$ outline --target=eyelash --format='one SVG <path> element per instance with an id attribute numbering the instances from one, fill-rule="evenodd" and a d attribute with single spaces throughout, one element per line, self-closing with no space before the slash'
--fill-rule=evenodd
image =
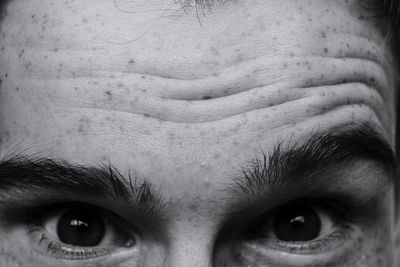
<path id="1" fill-rule="evenodd" d="M 58 242 L 51 239 L 47 237 L 42 233 L 39 238 L 38 245 L 43 249 L 51 256 L 58 259 L 77 260 L 85 260 L 105 256 L 111 254 L 111 249 L 105 248 L 75 248 L 63 246 Z"/>
<path id="2" fill-rule="evenodd" d="M 100 210 L 102 208 L 81 203 L 59 203 L 57 204 L 53 204 L 32 208 L 29 213 L 27 218 L 24 219 L 30 227 L 29 233 L 39 248 L 39 252 L 50 256 L 57 259 L 72 260 L 86 260 L 108 256 L 113 252 L 113 248 L 101 247 L 75 247 L 70 245 L 64 244 L 59 241 L 55 240 L 45 233 L 43 232 L 45 231 L 43 222 L 45 219 L 50 217 L 49 214 L 68 208 L 87 206 Z M 130 247 L 127 242 L 126 247 Z M 131 239 L 127 238 L 129 239 L 129 243 Z"/>
<path id="3" fill-rule="evenodd" d="M 271 241 L 273 240 L 266 241 L 265 244 L 267 247 L 272 249 L 294 253 L 306 254 L 322 252 L 331 249 L 333 249 L 339 246 L 344 242 L 349 239 L 349 232 L 353 229 L 348 225 L 341 225 L 340 228 L 329 234 L 318 239 L 310 241 L 304 242 L 298 242 L 290 243 L 277 240 Z"/>
<path id="4" fill-rule="evenodd" d="M 289 253 L 304 254 L 313 254 L 336 248 L 351 238 L 352 226 L 354 222 L 349 214 L 352 214 L 346 204 L 337 204 L 338 202 L 333 200 L 311 199 L 298 199 L 293 202 L 301 202 L 307 205 L 312 205 L 315 203 L 331 212 L 336 230 L 314 240 L 302 242 L 287 242 L 276 239 L 262 239 L 257 240 L 257 244 L 264 248 L 271 250 L 284 251 Z M 74 205 L 83 205 L 75 203 L 67 203 L 65 204 L 59 204 L 43 206 L 31 209 L 30 213 L 25 221 L 30 225 L 30 233 L 33 238 L 32 240 L 37 244 L 40 253 L 50 256 L 57 259 L 74 260 L 87 260 L 97 258 L 103 258 L 112 254 L 113 249 L 104 247 L 75 247 L 61 243 L 45 233 L 44 234 L 43 221 L 48 215 L 55 211 L 68 207 L 74 207 Z M 268 215 L 274 215 L 274 212 L 291 203 L 289 203 L 269 212 Z M 267 216 L 263 216 L 265 219 Z M 256 221 L 262 221 L 263 219 Z"/>
<path id="5" fill-rule="evenodd" d="M 264 239 L 256 241 L 261 245 L 270 249 L 288 252 L 290 253 L 307 254 L 317 253 L 336 248 L 351 238 L 351 234 L 353 230 L 352 225 L 356 222 L 348 215 L 351 214 L 346 205 L 341 204 L 337 204 L 337 201 L 322 199 L 299 199 L 294 202 L 302 202 L 303 205 L 317 205 L 330 211 L 332 219 L 336 228 L 333 232 L 318 238 L 314 240 L 308 241 L 287 242 L 276 239 Z M 290 206 L 292 203 L 288 203 L 273 210 L 266 216 L 264 215 L 261 220 L 259 219 L 256 225 L 270 216 L 274 216 L 274 213 L 286 206 Z"/>

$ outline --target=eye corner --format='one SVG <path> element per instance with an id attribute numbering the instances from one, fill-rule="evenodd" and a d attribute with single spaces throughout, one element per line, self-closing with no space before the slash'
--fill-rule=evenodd
<path id="1" fill-rule="evenodd" d="M 33 245 L 37 247 L 36 251 L 47 256 L 58 259 L 73 260 L 100 259 L 119 251 L 127 250 L 131 250 L 138 245 L 139 234 L 131 230 L 122 218 L 112 212 L 101 207 L 90 204 L 82 203 L 59 203 L 38 207 L 33 213 L 36 217 L 27 224 L 29 228 L 28 232 L 32 237 Z"/>
<path id="2" fill-rule="evenodd" d="M 341 245 L 350 238 L 350 233 L 353 230 L 351 226 L 352 222 L 346 218 L 347 208 L 336 202 L 330 199 L 321 199 L 305 198 L 291 201 L 273 209 L 260 216 L 244 233 L 244 242 L 251 244 L 255 247 L 283 251 L 290 253 L 301 254 L 310 254 L 321 253 L 330 249 L 336 248 Z"/>

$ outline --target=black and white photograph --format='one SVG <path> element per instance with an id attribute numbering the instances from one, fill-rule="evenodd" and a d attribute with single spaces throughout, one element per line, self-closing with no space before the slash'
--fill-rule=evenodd
<path id="1" fill-rule="evenodd" d="M 400 267 L 400 0 L 0 0 L 0 267 L 364 267 Z"/>

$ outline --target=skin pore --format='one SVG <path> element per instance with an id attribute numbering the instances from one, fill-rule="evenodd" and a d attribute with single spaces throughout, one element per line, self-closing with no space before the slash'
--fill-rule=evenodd
<path id="1" fill-rule="evenodd" d="M 57 171 L 64 174 L 81 167 L 97 169 L 76 172 L 70 178 L 100 179 L 101 166 L 111 166 L 118 174 L 110 175 L 126 182 L 126 186 L 134 189 L 131 198 L 107 197 L 76 187 L 57 191 L 57 186 L 41 188 L 39 182 L 26 192 L 21 182 L 20 193 L 8 183 L 0 189 L 0 259 L 2 266 L 336 266 L 391 266 L 394 252 L 393 176 L 383 165 L 389 160 L 366 157 L 370 142 L 361 142 L 360 132 L 372 133 L 394 148 L 395 80 L 393 56 L 386 39 L 387 31 L 385 22 L 351 0 L 272 0 L 220 1 L 211 10 L 173 1 L 157 0 L 66 0 L 19 0 L 8 2 L 1 27 L 0 82 L 0 155 L 2 160 L 21 154 L 19 161 L 35 161 L 27 170 L 34 168 L 52 179 Z M 106 253 L 84 259 L 86 251 L 71 259 L 71 252 L 56 252 L 43 237 L 43 233 L 55 240 L 54 223 L 71 202 L 86 203 L 82 210 L 104 209 L 118 222 L 118 227 L 110 227 Z M 320 242 L 298 248 L 288 242 L 273 242 L 269 218 L 281 207 L 305 201 L 317 210 L 323 224 Z M 305 151 L 313 151 L 316 164 L 300 161 L 299 166 L 313 166 L 313 170 L 299 178 L 296 170 L 283 183 L 280 171 L 276 183 L 251 183 L 257 176 L 265 178 L 270 161 L 282 162 L 286 151 Z M 64 205 L 43 215 L 44 227 L 33 226 L 20 216 L 36 207 L 60 202 Z M 331 159 L 316 156 L 326 142 L 312 150 L 306 144 L 321 139 L 332 140 L 332 148 L 340 147 Z M 138 204 L 145 184 L 152 188 L 145 195 L 159 205 L 149 213 Z M 133 234 L 135 242 L 129 246 L 120 240 L 122 230 Z M 254 165 L 257 161 L 261 169 L 259 176 L 251 175 Z M 8 176 L 1 165 L 0 179 Z M 293 164 L 293 157 L 285 157 L 288 165 Z M 339 137 L 350 132 L 351 140 Z M 343 152 L 347 157 L 332 160 Z M 239 175 L 245 183 L 237 183 Z"/>

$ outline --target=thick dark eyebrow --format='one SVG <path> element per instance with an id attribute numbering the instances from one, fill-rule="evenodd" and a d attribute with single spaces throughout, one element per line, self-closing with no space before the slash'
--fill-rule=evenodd
<path id="1" fill-rule="evenodd" d="M 0 161 L 0 197 L 7 198 L 17 195 L 17 198 L 24 194 L 37 194 L 49 192 L 55 192 L 63 196 L 67 193 L 87 197 L 116 200 L 128 203 L 142 212 L 151 214 L 157 209 L 162 208 L 161 200 L 153 191 L 151 183 L 145 180 L 140 182 L 129 174 L 125 176 L 114 167 L 110 163 L 106 165 L 95 166 L 88 166 L 73 164 L 60 160 L 51 159 L 46 157 L 40 157 L 20 155 L 10 155 Z"/>
<path id="2" fill-rule="evenodd" d="M 256 198 L 264 193 L 266 189 L 283 184 L 289 184 L 303 180 L 330 169 L 337 168 L 344 163 L 352 164 L 355 160 L 360 159 L 371 160 L 379 164 L 387 171 L 390 178 L 395 179 L 395 168 L 396 168 L 394 152 L 386 140 L 374 129 L 366 124 L 349 126 L 342 129 L 334 129 L 327 132 L 314 132 L 306 141 L 298 142 L 294 142 L 290 141 L 289 144 L 278 144 L 272 152 L 268 154 L 263 151 L 261 158 L 257 157 L 246 164 L 242 169 L 241 174 L 236 177 L 233 184 L 229 188 L 236 193 L 244 194 L 248 197 Z"/>

